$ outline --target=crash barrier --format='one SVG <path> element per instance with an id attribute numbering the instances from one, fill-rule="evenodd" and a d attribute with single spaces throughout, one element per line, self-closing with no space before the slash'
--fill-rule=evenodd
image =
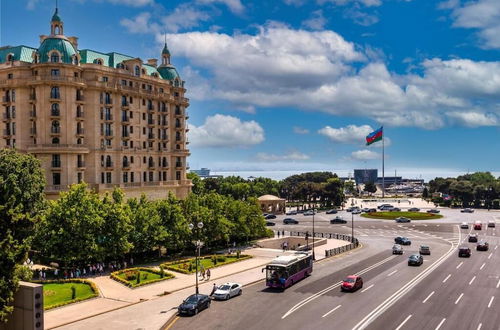
<path id="1" fill-rule="evenodd" d="M 347 241 L 352 243 L 341 247 L 325 250 L 325 257 L 331 257 L 350 250 L 355 248 L 359 246 L 359 242 L 357 238 L 352 239 L 352 236 L 350 235 L 335 233 L 327 233 L 315 232 L 314 237 L 319 238 L 335 239 Z M 298 232 L 290 231 L 288 236 L 306 236 L 306 233 L 308 233 L 309 237 L 313 237 L 311 232 Z"/>

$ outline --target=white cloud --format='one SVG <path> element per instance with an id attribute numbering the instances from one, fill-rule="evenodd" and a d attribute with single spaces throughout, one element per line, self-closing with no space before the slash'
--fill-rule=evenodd
<path id="1" fill-rule="evenodd" d="M 308 19 L 302 22 L 302 25 L 313 30 L 322 30 L 326 24 L 328 20 L 324 17 L 323 12 L 322 10 L 318 10 L 313 12 L 312 11 L 311 17 Z"/>
<path id="2" fill-rule="evenodd" d="M 494 114 L 490 113 L 468 112 L 450 112 L 445 114 L 455 122 L 464 126 L 472 127 L 489 126 L 496 126 L 500 125 L 500 121 L 498 116 Z"/>
<path id="3" fill-rule="evenodd" d="M 244 11 L 245 7 L 243 5 L 240 0 L 197 0 L 197 3 L 206 4 L 221 3 L 226 5 L 233 13 L 240 14 Z"/>
<path id="4" fill-rule="evenodd" d="M 343 143 L 361 144 L 364 142 L 367 135 L 374 131 L 372 127 L 368 125 L 357 126 L 355 125 L 347 125 L 349 126 L 338 128 L 334 128 L 327 126 L 319 130 L 318 129 L 318 133 L 327 137 L 334 142 Z"/>
<path id="5" fill-rule="evenodd" d="M 367 7 L 376 7 L 382 5 L 382 0 L 320 0 L 318 1 L 320 4 L 327 3 L 332 3 L 339 6 L 343 6 L 351 4 L 354 4 L 363 5 Z"/>
<path id="6" fill-rule="evenodd" d="M 377 15 L 367 13 L 363 11 L 356 7 L 348 9 L 344 12 L 344 17 L 350 19 L 355 23 L 359 25 L 365 26 L 369 26 L 378 23 L 379 19 Z"/>
<path id="7" fill-rule="evenodd" d="M 123 5 L 135 7 L 140 7 L 148 5 L 154 4 L 154 0 L 105 0 L 108 2 L 115 4 Z"/>
<path id="8" fill-rule="evenodd" d="M 33 10 L 37 7 L 36 6 L 40 0 L 28 0 L 27 3 L 26 8 L 29 10 Z"/>
<path id="9" fill-rule="evenodd" d="M 193 6 L 189 3 L 184 3 L 175 8 L 173 12 L 169 15 L 165 16 L 161 19 L 162 25 L 162 29 L 168 32 L 177 32 L 181 30 L 188 29 L 198 26 L 201 22 L 210 20 L 210 15 L 206 12 L 199 9 Z"/>
<path id="10" fill-rule="evenodd" d="M 299 160 L 307 160 L 311 157 L 307 155 L 297 151 L 293 151 L 287 154 L 281 155 L 280 155 L 265 153 L 262 152 L 257 154 L 256 158 L 261 161 L 284 161 L 288 160 L 292 161 Z"/>
<path id="11" fill-rule="evenodd" d="M 380 154 L 376 152 L 370 150 L 364 149 L 365 150 L 360 150 L 352 152 L 351 154 L 351 158 L 355 160 L 371 160 L 380 158 Z"/>
<path id="12" fill-rule="evenodd" d="M 131 19 L 125 18 L 120 21 L 120 24 L 126 28 L 127 28 L 129 32 L 134 33 L 147 33 L 151 32 L 151 27 L 149 23 L 151 16 L 151 14 L 147 12 L 143 12 L 136 16 L 135 18 Z"/>
<path id="13" fill-rule="evenodd" d="M 189 125 L 190 130 L 189 137 L 193 146 L 198 147 L 241 147 L 259 144 L 265 140 L 263 128 L 256 121 L 241 121 L 239 118 L 227 115 L 215 114 L 216 115 L 207 117 L 203 125 L 199 126 Z"/>
<path id="14" fill-rule="evenodd" d="M 294 125 L 293 130 L 294 133 L 302 135 L 309 134 L 309 130 L 301 127 L 295 126 Z"/>

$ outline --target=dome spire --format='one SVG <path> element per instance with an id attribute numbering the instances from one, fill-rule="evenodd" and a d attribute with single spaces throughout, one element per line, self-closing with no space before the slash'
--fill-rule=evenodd
<path id="1" fill-rule="evenodd" d="M 163 66 L 168 65 L 170 65 L 170 53 L 167 44 L 167 36 L 165 32 L 164 36 L 165 40 L 164 42 L 164 46 L 162 52 L 162 64 Z"/>
<path id="2" fill-rule="evenodd" d="M 51 35 L 63 35 L 63 23 L 59 15 L 58 10 L 58 1 L 56 0 L 56 4 L 55 11 L 52 17 L 51 22 Z"/>

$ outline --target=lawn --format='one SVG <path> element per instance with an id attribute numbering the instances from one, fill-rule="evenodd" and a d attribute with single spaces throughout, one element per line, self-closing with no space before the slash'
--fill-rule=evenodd
<path id="1" fill-rule="evenodd" d="M 147 268 L 140 267 L 138 268 L 131 268 L 114 272 L 111 274 L 111 278 L 123 284 L 132 288 L 165 280 L 169 279 L 174 277 L 174 275 L 165 271 L 162 277 L 161 272 L 156 270 Z"/>
<path id="2" fill-rule="evenodd" d="M 215 256 L 204 256 L 199 259 L 199 271 L 201 267 L 202 268 L 207 269 L 221 266 L 232 263 L 237 262 L 251 258 L 251 256 L 247 255 L 240 255 L 238 259 L 238 255 L 217 255 Z M 195 273 L 196 267 L 195 258 L 191 258 L 172 262 L 162 264 L 167 269 L 187 274 Z"/>
<path id="3" fill-rule="evenodd" d="M 419 212 L 372 212 L 368 213 L 361 214 L 362 217 L 377 219 L 382 219 L 393 220 L 399 217 L 404 217 L 408 218 L 412 220 L 423 220 L 438 219 L 443 217 L 442 215 L 438 214 Z"/>
<path id="4" fill-rule="evenodd" d="M 44 309 L 49 309 L 57 307 L 74 302 L 84 300 L 95 297 L 97 294 L 89 284 L 83 283 L 49 283 L 43 284 L 44 302 Z M 76 298 L 72 300 L 72 291 L 71 287 L 75 287 L 76 291 Z"/>

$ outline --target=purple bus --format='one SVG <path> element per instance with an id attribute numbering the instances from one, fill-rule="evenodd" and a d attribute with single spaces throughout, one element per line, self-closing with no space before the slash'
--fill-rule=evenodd
<path id="1" fill-rule="evenodd" d="M 284 289 L 292 285 L 310 274 L 313 270 L 313 265 L 312 254 L 305 252 L 296 252 L 294 255 L 280 256 L 271 261 L 262 271 L 266 270 L 266 286 L 273 288 L 277 288 Z"/>

